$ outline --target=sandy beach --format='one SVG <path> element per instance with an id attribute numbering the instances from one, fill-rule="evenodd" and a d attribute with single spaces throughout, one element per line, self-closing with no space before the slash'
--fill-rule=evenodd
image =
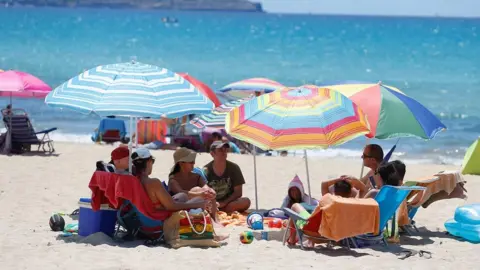
<path id="1" fill-rule="evenodd" d="M 95 239 L 88 244 L 75 238 L 61 238 L 49 229 L 48 220 L 52 212 L 70 212 L 77 208 L 78 198 L 91 196 L 87 186 L 95 167 L 95 161 L 108 159 L 113 146 L 105 146 L 82 144 L 66 144 L 56 143 L 57 154 L 52 156 L 29 155 L 17 156 L 0 156 L 0 201 L 2 205 L 0 209 L 0 269 L 193 269 L 285 269 L 289 268 L 304 269 L 322 268 L 327 269 L 474 269 L 478 268 L 478 257 L 480 246 L 452 238 L 445 233 L 444 222 L 452 217 L 456 207 L 466 203 L 462 200 L 443 200 L 419 211 L 415 219 L 421 232 L 411 236 L 402 236 L 401 246 L 392 244 L 387 248 L 366 248 L 351 250 L 336 247 L 332 249 L 321 247 L 313 251 L 304 251 L 297 248 L 288 248 L 279 241 L 255 241 L 249 245 L 241 244 L 237 235 L 246 228 L 242 227 L 226 228 L 231 233 L 227 245 L 217 249 L 195 249 L 186 247 L 176 250 L 164 247 L 146 247 L 140 242 L 119 244 L 109 239 Z M 262 210 L 280 206 L 290 180 L 298 173 L 306 187 L 305 166 L 302 157 L 258 157 L 257 162 L 258 171 L 259 205 Z M 320 198 L 321 180 L 345 174 L 360 175 L 360 159 L 346 159 L 311 157 L 309 161 L 313 197 Z M 231 154 L 229 159 L 239 164 L 247 182 L 243 193 L 252 199 L 252 208 L 255 207 L 254 197 L 253 164 L 252 156 Z M 459 170 L 454 166 L 440 165 L 412 164 L 407 163 L 407 180 L 431 175 L 442 170 Z M 152 151 L 157 160 L 154 166 L 153 176 L 165 179 L 172 164 L 172 151 Z M 469 196 L 468 203 L 480 202 L 480 177 L 465 176 Z M 405 260 L 399 260 L 396 253 L 403 249 L 432 251 L 432 259 L 413 256 Z M 197 158 L 197 166 L 202 166 L 212 159 L 209 154 L 199 154 Z"/>

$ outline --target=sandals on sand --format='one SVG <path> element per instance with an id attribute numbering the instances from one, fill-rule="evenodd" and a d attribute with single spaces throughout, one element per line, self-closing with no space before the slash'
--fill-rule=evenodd
<path id="1" fill-rule="evenodd" d="M 402 260 L 406 259 L 417 254 L 420 256 L 418 257 L 424 257 L 422 258 L 428 259 L 432 258 L 432 253 L 428 251 L 421 250 L 417 251 L 413 250 L 406 250 L 399 253 L 399 257 L 398 258 Z"/>

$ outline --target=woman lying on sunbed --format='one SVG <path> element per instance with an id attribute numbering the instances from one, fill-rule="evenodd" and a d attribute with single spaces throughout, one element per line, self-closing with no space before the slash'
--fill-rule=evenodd
<path id="1" fill-rule="evenodd" d="M 199 197 L 190 200 L 185 202 L 181 202 L 175 201 L 165 188 L 160 180 L 156 178 L 150 178 L 155 160 L 148 149 L 144 148 L 138 148 L 131 156 L 135 170 L 135 176 L 140 180 L 146 191 L 149 197 L 158 210 L 165 210 L 172 211 L 185 210 L 199 208 L 206 209 L 207 205 L 209 202 Z"/>
<path id="2" fill-rule="evenodd" d="M 170 193 L 173 194 L 174 201 L 185 202 L 194 198 L 200 198 L 209 201 L 207 207 L 210 214 L 213 219 L 216 220 L 217 204 L 216 199 L 215 201 L 216 194 L 214 190 L 207 186 L 205 180 L 198 174 L 192 172 L 195 166 L 196 152 L 187 148 L 181 147 L 176 150 L 173 155 L 174 160 L 174 164 L 169 175 L 169 181 L 168 185 Z"/>

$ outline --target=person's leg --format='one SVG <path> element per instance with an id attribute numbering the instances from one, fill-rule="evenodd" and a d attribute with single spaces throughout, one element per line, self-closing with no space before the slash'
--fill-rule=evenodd
<path id="1" fill-rule="evenodd" d="M 235 211 L 242 212 L 247 211 L 251 204 L 250 198 L 243 197 L 229 203 L 225 206 L 225 207 L 218 209 L 227 213 L 231 213 Z"/>
<path id="2" fill-rule="evenodd" d="M 292 205 L 291 209 L 295 212 L 299 214 L 302 218 L 307 219 L 312 215 L 305 209 L 305 208 L 302 204 L 296 203 Z M 297 241 L 297 237 L 295 228 L 293 222 L 292 222 L 288 225 L 292 228 L 290 236 L 288 240 L 288 244 L 291 245 L 295 245 Z M 304 242 L 304 246 L 308 248 L 314 247 L 314 243 L 310 240 L 306 240 L 308 241 Z M 296 226 L 302 229 L 306 222 L 302 221 L 297 221 Z"/>
<path id="3" fill-rule="evenodd" d="M 217 221 L 217 211 L 218 209 L 216 201 L 214 197 L 210 202 L 208 206 L 207 213 L 208 211 L 214 221 Z M 211 188 L 205 185 L 204 187 L 195 187 L 190 190 L 190 191 L 195 192 L 200 192 L 200 193 L 204 192 L 208 190 L 212 190 Z"/>

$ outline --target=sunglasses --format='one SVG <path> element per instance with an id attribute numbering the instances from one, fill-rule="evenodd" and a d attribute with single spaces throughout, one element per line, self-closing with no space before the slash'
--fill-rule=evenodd
<path id="1" fill-rule="evenodd" d="M 361 158 L 363 159 L 368 158 L 372 158 L 372 156 L 366 154 L 362 154 Z"/>

